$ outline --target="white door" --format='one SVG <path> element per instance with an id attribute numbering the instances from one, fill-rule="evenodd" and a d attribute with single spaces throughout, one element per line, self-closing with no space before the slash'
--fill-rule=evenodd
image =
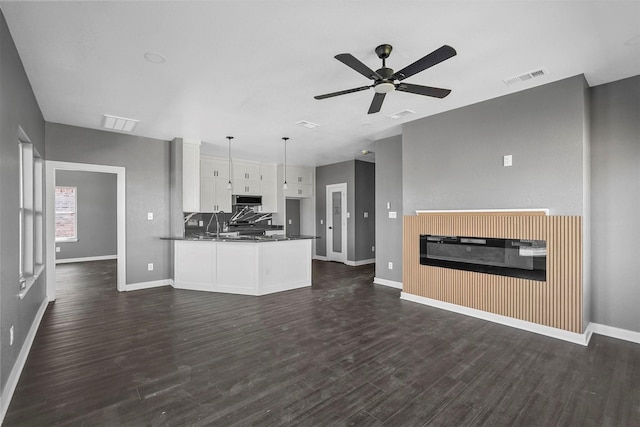
<path id="1" fill-rule="evenodd" d="M 327 241 L 326 254 L 328 260 L 346 263 L 347 259 L 347 183 L 326 185 L 326 231 Z"/>

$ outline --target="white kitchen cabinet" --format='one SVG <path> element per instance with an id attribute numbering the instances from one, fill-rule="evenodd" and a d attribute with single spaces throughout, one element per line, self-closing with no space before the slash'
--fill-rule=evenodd
<path id="1" fill-rule="evenodd" d="M 182 164 L 183 170 L 182 179 L 183 201 L 183 212 L 200 212 L 200 147 L 201 143 L 199 140 L 183 139 L 183 160 Z"/>
<path id="2" fill-rule="evenodd" d="M 233 194 L 248 195 L 260 195 L 260 165 L 256 163 L 233 161 L 233 173 L 232 171 L 233 178 Z"/>
<path id="3" fill-rule="evenodd" d="M 260 186 L 260 193 L 262 197 L 262 206 L 260 207 L 260 211 L 273 213 L 277 212 L 277 171 L 275 165 L 260 165 L 260 175 L 261 179 Z"/>
<path id="4" fill-rule="evenodd" d="M 288 166 L 286 179 L 288 184 L 288 189 L 284 191 L 285 197 L 296 198 L 309 198 L 313 197 L 314 168 L 301 166 Z"/>
<path id="5" fill-rule="evenodd" d="M 227 212 L 231 212 L 231 191 L 227 188 L 228 182 L 228 163 L 224 159 L 202 155 L 200 161 L 200 212 L 217 212 L 222 211 Z"/>

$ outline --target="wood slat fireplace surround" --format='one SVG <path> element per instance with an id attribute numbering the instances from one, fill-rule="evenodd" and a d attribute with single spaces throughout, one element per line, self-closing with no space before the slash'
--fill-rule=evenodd
<path id="1" fill-rule="evenodd" d="M 548 216 L 541 212 L 500 212 L 453 212 L 449 213 L 429 212 L 404 217 L 403 244 L 403 293 L 522 320 L 579 334 L 583 333 L 582 262 L 582 218 L 578 216 Z M 420 251 L 419 239 L 421 234 L 543 240 L 547 241 L 547 281 L 539 281 L 423 265 L 419 263 Z"/>

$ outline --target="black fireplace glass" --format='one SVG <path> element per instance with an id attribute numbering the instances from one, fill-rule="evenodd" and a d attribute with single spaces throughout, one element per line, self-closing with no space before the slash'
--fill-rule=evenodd
<path id="1" fill-rule="evenodd" d="M 514 277 L 542 281 L 546 281 L 546 240 L 512 239 L 456 236 L 426 235 L 420 235 L 420 264 L 448 268 Z"/>

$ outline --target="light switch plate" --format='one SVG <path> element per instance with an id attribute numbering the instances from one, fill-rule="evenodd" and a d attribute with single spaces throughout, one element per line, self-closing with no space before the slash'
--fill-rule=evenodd
<path id="1" fill-rule="evenodd" d="M 147 219 L 149 220 L 153 220 L 154 214 L 153 216 L 153 212 L 148 212 L 147 215 Z"/>
<path id="2" fill-rule="evenodd" d="M 512 155 L 507 155 L 503 156 L 503 166 L 505 167 L 512 166 Z"/>
<path id="3" fill-rule="evenodd" d="M 154 264 L 152 263 L 148 263 L 148 271 L 153 271 L 154 268 Z"/>
<path id="4" fill-rule="evenodd" d="M 386 206 L 388 210 L 389 208 L 390 210 L 390 202 L 387 202 Z"/>
<path id="5" fill-rule="evenodd" d="M 346 216 L 348 217 L 346 218 L 350 218 L 350 212 L 347 212 Z"/>
<path id="6" fill-rule="evenodd" d="M 368 212 L 364 212 L 364 218 L 368 218 Z"/>
<path id="7" fill-rule="evenodd" d="M 388 268 L 389 270 L 393 270 L 393 262 L 388 262 Z"/>
<path id="8" fill-rule="evenodd" d="M 392 211 L 388 213 L 388 217 L 392 219 L 398 218 L 397 217 L 397 213 L 394 211 Z"/>
<path id="9" fill-rule="evenodd" d="M 320 225 L 323 225 L 323 221 L 324 223 L 323 219 L 320 219 Z"/>
<path id="10" fill-rule="evenodd" d="M 56 247 L 56 251 L 57 253 L 61 252 L 61 247 Z"/>

